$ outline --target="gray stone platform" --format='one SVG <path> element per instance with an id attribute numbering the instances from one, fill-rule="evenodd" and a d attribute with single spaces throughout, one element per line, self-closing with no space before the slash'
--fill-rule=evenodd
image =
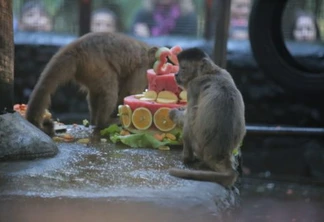
<path id="1" fill-rule="evenodd" d="M 74 201 L 79 200 L 84 204 L 88 204 L 93 201 L 109 201 L 109 209 L 121 205 L 130 204 L 135 207 L 140 205 L 144 209 L 148 208 L 159 211 L 161 216 L 168 212 L 172 215 L 178 215 L 179 220 L 186 218 L 186 221 L 213 221 L 222 217 L 222 212 L 231 210 L 237 202 L 237 196 L 234 191 L 226 189 L 219 185 L 214 183 L 185 180 L 173 177 L 168 174 L 169 167 L 184 167 L 181 161 L 181 147 L 176 148 L 166 151 L 151 149 L 137 149 L 118 146 L 108 143 L 102 143 L 95 147 L 77 143 L 58 143 L 59 153 L 53 158 L 28 161 L 4 162 L 0 163 L 0 208 L 5 210 L 0 210 L 0 217 L 16 221 L 12 218 L 15 214 L 14 209 L 19 209 L 19 202 L 24 206 L 31 203 L 38 207 L 30 211 L 36 211 L 45 206 L 52 204 L 56 206 L 67 204 L 66 208 L 72 207 Z M 128 209 L 134 209 L 128 205 Z M 133 218 L 129 214 L 129 219 Z M 157 219 L 154 221 L 163 221 Z"/>

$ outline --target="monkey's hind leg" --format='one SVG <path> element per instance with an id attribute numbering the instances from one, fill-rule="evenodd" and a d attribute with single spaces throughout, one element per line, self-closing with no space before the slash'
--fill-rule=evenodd
<path id="1" fill-rule="evenodd" d="M 195 161 L 194 153 L 195 147 L 197 144 L 195 140 L 193 138 L 190 131 L 189 126 L 186 125 L 186 121 L 184 124 L 183 131 L 183 149 L 182 153 L 183 161 L 185 164 L 191 163 Z"/>
<path id="2" fill-rule="evenodd" d="M 99 110 L 98 106 L 99 104 L 98 99 L 100 95 L 98 95 L 93 92 L 89 92 L 87 96 L 88 106 L 90 114 L 90 124 L 93 125 L 97 125 L 97 118 L 96 120 L 98 113 L 97 115 L 98 108 Z"/>
<path id="3" fill-rule="evenodd" d="M 118 83 L 116 79 L 114 79 L 114 75 L 105 75 L 100 79 L 100 83 L 95 89 L 90 91 L 90 96 L 91 116 L 92 120 L 95 124 L 95 128 L 93 132 L 93 136 L 92 141 L 96 141 L 96 142 L 100 140 L 100 131 L 105 128 L 108 127 L 111 122 L 111 115 L 114 111 L 117 104 L 118 96 Z"/>

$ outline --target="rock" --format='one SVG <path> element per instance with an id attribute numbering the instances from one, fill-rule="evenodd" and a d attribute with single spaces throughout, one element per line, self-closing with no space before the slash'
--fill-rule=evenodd
<path id="1" fill-rule="evenodd" d="M 58 148 L 51 138 L 44 133 L 26 120 L 18 113 L 9 113 L 0 115 L 0 160 L 28 160 L 37 158 L 54 157 L 58 152 Z"/>

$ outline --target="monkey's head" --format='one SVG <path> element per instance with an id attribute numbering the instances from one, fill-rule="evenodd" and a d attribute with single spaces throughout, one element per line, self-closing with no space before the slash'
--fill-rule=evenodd
<path id="1" fill-rule="evenodd" d="M 195 78 L 202 75 L 212 73 L 215 69 L 216 66 L 208 55 L 202 50 L 198 48 L 190 48 L 184 50 L 177 55 L 179 63 L 179 72 L 175 74 L 175 78 L 178 85 L 183 88 L 186 89 L 189 82 Z"/>
<path id="2" fill-rule="evenodd" d="M 148 54 L 149 63 L 149 67 L 152 67 L 154 63 L 156 60 L 155 55 L 158 49 L 158 47 L 154 46 L 153 46 L 148 49 L 148 53 L 147 56 Z"/>

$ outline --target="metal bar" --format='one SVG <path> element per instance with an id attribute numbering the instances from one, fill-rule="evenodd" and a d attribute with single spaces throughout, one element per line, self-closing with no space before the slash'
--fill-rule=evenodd
<path id="1" fill-rule="evenodd" d="M 258 134 L 263 135 L 261 134 L 270 135 L 287 135 L 314 136 L 324 136 L 324 128 L 320 128 L 302 127 L 292 127 L 272 126 L 259 126 L 247 125 L 246 128 L 248 134 Z"/>
<path id="2" fill-rule="evenodd" d="M 229 26 L 230 14 L 231 0 L 217 0 L 216 3 L 216 8 L 215 12 L 217 16 L 215 24 L 216 26 L 215 33 L 215 37 L 213 57 L 215 63 L 219 66 L 225 69 L 226 68 L 227 56 L 227 46 L 228 34 Z"/>

